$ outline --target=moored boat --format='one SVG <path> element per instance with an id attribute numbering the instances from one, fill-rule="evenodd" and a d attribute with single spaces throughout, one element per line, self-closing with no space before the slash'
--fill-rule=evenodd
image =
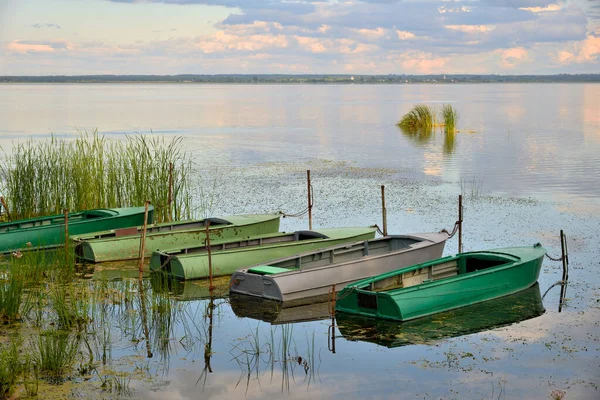
<path id="1" fill-rule="evenodd" d="M 144 256 L 150 256 L 153 250 L 168 248 L 193 246 L 204 243 L 206 236 L 206 225 L 209 224 L 209 235 L 211 241 L 219 242 L 277 232 L 279 228 L 280 218 L 279 212 L 269 214 L 256 214 L 234 215 L 221 218 L 211 218 L 154 224 L 147 227 Z M 76 252 L 79 259 L 91 262 L 102 262 L 135 259 L 139 258 L 141 225 L 133 228 L 90 233 L 90 234 L 73 237 L 77 244 Z"/>
<path id="2" fill-rule="evenodd" d="M 63 214 L 14 221 L 0 224 L 0 253 L 3 253 L 33 249 L 47 249 L 63 245 L 65 241 L 65 218 Z M 68 235 L 81 235 L 91 232 L 124 228 L 144 224 L 145 207 L 132 207 L 128 208 L 93 209 L 68 214 Z M 154 210 L 151 205 L 148 210 L 148 221 L 152 223 Z"/>
<path id="3" fill-rule="evenodd" d="M 350 227 L 348 228 L 327 228 L 310 231 L 300 231 L 289 233 L 283 232 L 253 237 L 241 240 L 210 244 L 210 256 L 213 276 L 229 275 L 239 268 L 308 251 L 344 243 L 373 238 L 377 227 Z M 171 276 L 184 280 L 205 278 L 209 276 L 209 264 L 208 247 L 204 245 L 188 248 L 161 250 L 153 252 L 150 262 L 150 269 L 154 271 L 163 270 Z"/>
<path id="4" fill-rule="evenodd" d="M 468 252 L 406 267 L 357 282 L 346 287 L 339 294 L 336 303 L 336 311 L 397 321 L 406 321 L 508 295 L 521 291 L 535 284 L 538 278 L 542 263 L 546 251 L 539 243 L 533 246 L 505 248 L 485 251 Z"/>
<path id="5" fill-rule="evenodd" d="M 390 348 L 418 344 L 425 344 L 449 338 L 481 332 L 521 322 L 535 318 L 544 314 L 545 310 L 542 300 L 539 284 L 536 283 L 529 288 L 514 294 L 464 307 L 459 308 L 401 323 L 385 320 L 342 313 L 336 313 L 336 321 L 339 331 L 346 340 L 368 342 Z"/>
<path id="6" fill-rule="evenodd" d="M 321 249 L 269 262 L 268 265 L 258 265 L 238 270 L 232 274 L 229 292 L 281 301 L 284 307 L 292 307 L 317 301 L 325 301 L 334 284 L 337 292 L 349 284 L 362 279 L 407 266 L 441 257 L 448 234 L 444 232 L 407 235 L 393 235 Z"/>

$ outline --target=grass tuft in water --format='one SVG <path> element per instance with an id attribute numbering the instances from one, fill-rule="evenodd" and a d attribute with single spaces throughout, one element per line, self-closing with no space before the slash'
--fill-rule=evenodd
<path id="1" fill-rule="evenodd" d="M 431 106 L 424 104 L 414 105 L 413 109 L 403 116 L 401 120 L 397 124 L 400 128 L 413 131 L 420 130 L 430 131 L 435 126 L 435 109 Z"/>
<path id="2" fill-rule="evenodd" d="M 444 122 L 444 128 L 447 133 L 454 133 L 456 129 L 456 125 L 458 118 L 458 114 L 456 110 L 449 104 L 442 105 L 441 113 L 442 119 Z"/>
<path id="3" fill-rule="evenodd" d="M 52 383 L 60 383 L 65 375 L 70 371 L 76 360 L 79 348 L 79 337 L 70 333 L 61 331 L 48 330 L 40 334 L 37 343 L 33 343 L 34 351 L 34 361 L 38 366 L 41 376 L 47 379 Z"/>
<path id="4" fill-rule="evenodd" d="M 22 371 L 22 365 L 19 359 L 19 352 L 18 348 L 20 344 L 18 340 L 14 340 L 7 346 L 0 345 L 0 398 L 10 398 L 14 392 L 17 384 L 18 377 Z"/>

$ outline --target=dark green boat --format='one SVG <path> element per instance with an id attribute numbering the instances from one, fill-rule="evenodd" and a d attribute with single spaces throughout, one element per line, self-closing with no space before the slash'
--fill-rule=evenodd
<path id="1" fill-rule="evenodd" d="M 367 342 L 391 348 L 417 344 L 427 344 L 441 340 L 485 331 L 535 318 L 544 314 L 545 310 L 543 304 L 539 286 L 536 282 L 532 287 L 515 294 L 436 314 L 402 323 L 342 313 L 336 314 L 336 321 L 340 332 L 346 340 Z"/>
<path id="2" fill-rule="evenodd" d="M 65 243 L 65 218 L 63 214 L 9 222 L 0 224 L 0 253 L 4 253 L 34 249 L 47 249 L 57 247 Z M 128 208 L 97 209 L 68 213 L 68 229 L 69 235 L 79 235 L 91 232 L 131 227 L 144 224 L 145 207 L 132 207 Z M 148 221 L 150 224 L 153 220 L 154 208 L 150 206 L 148 212 Z"/>
<path id="3" fill-rule="evenodd" d="M 524 290 L 536 283 L 546 251 L 540 244 L 528 247 L 516 247 L 474 252 L 463 253 L 415 265 L 359 281 L 346 287 L 339 293 L 336 305 L 336 311 L 397 321 L 406 321 L 508 295 Z"/>

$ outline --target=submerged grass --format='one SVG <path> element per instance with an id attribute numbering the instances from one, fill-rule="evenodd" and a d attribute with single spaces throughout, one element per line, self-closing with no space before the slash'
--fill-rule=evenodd
<path id="1" fill-rule="evenodd" d="M 155 221 L 189 218 L 193 210 L 191 202 L 192 194 L 191 182 L 192 164 L 190 155 L 182 149 L 182 137 L 176 137 L 169 141 L 162 137 L 138 135 L 126 136 L 124 140 L 110 141 L 96 131 L 80 133 L 74 141 L 59 139 L 54 136 L 48 141 L 29 141 L 15 146 L 11 154 L 5 154 L 0 166 L 0 191 L 7 200 L 12 219 L 20 219 L 61 213 L 61 209 L 77 210 L 118 207 L 137 206 L 148 200 L 155 206 Z M 173 187 L 172 202 L 169 205 L 169 185 L 171 166 Z"/>

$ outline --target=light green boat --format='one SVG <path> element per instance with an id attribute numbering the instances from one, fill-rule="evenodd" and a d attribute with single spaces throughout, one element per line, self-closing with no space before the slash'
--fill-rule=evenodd
<path id="1" fill-rule="evenodd" d="M 336 305 L 336 311 L 397 321 L 406 321 L 466 306 L 512 294 L 527 289 L 536 283 L 546 251 L 539 243 L 529 247 L 516 247 L 464 253 L 414 265 L 359 281 L 346 287 L 339 293 Z"/>
<path id="2" fill-rule="evenodd" d="M 314 250 L 343 243 L 371 239 L 375 237 L 376 227 L 351 227 L 347 228 L 328 228 L 310 231 L 301 231 L 290 233 L 279 233 L 254 237 L 242 240 L 211 244 L 210 248 L 213 276 L 230 275 L 239 268 L 266 262 L 271 260 L 289 256 L 307 251 Z M 209 263 L 208 250 L 206 246 L 156 251 L 152 255 L 150 266 L 151 271 L 163 270 L 173 277 L 184 280 L 205 278 L 209 276 Z"/>
<path id="3" fill-rule="evenodd" d="M 193 220 L 156 224 L 147 226 L 144 257 L 149 257 L 155 249 L 195 246 L 203 244 L 206 238 L 206 226 L 209 222 L 209 235 L 211 241 L 220 242 L 276 232 L 279 230 L 280 216 L 279 212 L 270 214 L 250 214 L 229 216 L 222 218 L 208 218 L 201 220 Z M 87 235 L 82 235 L 72 238 L 77 242 L 76 253 L 79 259 L 94 263 L 135 259 L 139 258 L 141 225 L 133 228 L 92 233 Z"/>
<path id="4" fill-rule="evenodd" d="M 65 239 L 65 218 L 63 214 L 14 221 L 0 224 L 0 253 L 38 249 L 49 249 L 64 245 Z M 144 223 L 145 207 L 132 207 L 128 208 L 97 209 L 68 213 L 68 231 L 70 236 L 86 234 L 90 232 L 131 227 Z M 148 222 L 152 222 L 154 209 L 150 205 L 148 213 Z"/>

